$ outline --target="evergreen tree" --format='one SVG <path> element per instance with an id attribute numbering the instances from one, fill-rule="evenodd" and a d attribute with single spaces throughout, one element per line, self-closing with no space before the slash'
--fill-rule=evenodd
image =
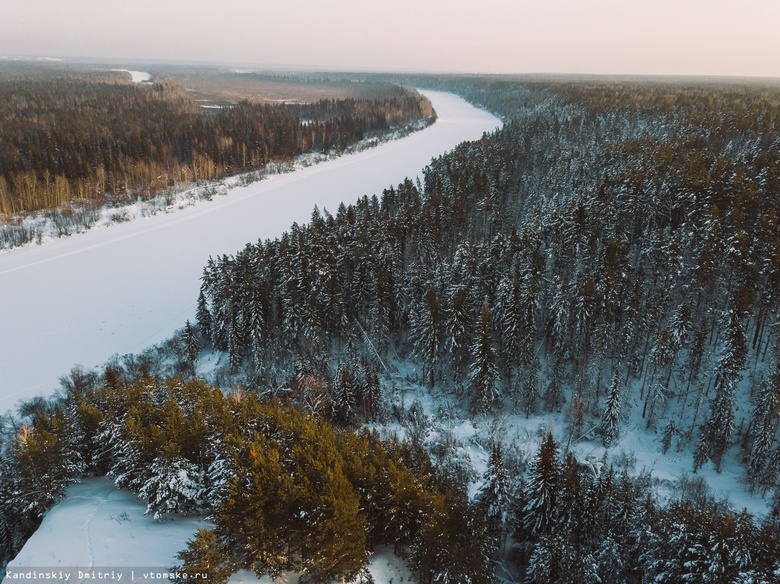
<path id="1" fill-rule="evenodd" d="M 186 549 L 177 554 L 177 558 L 182 561 L 183 565 L 175 568 L 174 572 L 188 575 L 178 580 L 180 582 L 187 582 L 191 579 L 197 578 L 204 574 L 208 576 L 209 581 L 219 584 L 225 584 L 229 579 L 233 571 L 230 563 L 228 551 L 212 530 L 200 528 L 192 539 L 188 540 Z"/>
<path id="2" fill-rule="evenodd" d="M 606 447 L 610 446 L 617 438 L 619 434 L 621 403 L 620 388 L 618 375 L 616 374 L 609 389 L 609 393 L 600 428 L 603 442 Z"/>
<path id="3" fill-rule="evenodd" d="M 206 340 L 212 337 L 212 318 L 208 308 L 204 289 L 205 281 L 203 286 L 202 284 L 198 297 L 196 312 L 196 323 L 201 334 Z"/>
<path id="4" fill-rule="evenodd" d="M 451 364 L 458 379 L 466 363 L 469 350 L 469 343 L 473 337 L 473 328 L 474 324 L 472 302 L 467 290 L 463 285 L 453 287 L 449 295 L 449 304 L 446 315 L 446 323 L 445 330 L 447 331 L 446 346 L 452 356 Z"/>
<path id="5" fill-rule="evenodd" d="M 436 368 L 440 349 L 440 310 L 434 288 L 428 288 L 424 295 L 422 302 L 412 314 L 410 321 L 411 330 L 410 337 L 414 344 L 414 352 L 422 361 L 427 373 L 429 385 L 433 388 L 435 381 Z"/>
<path id="6" fill-rule="evenodd" d="M 351 372 L 347 365 L 343 364 L 339 364 L 333 389 L 333 397 L 331 400 L 332 413 L 331 418 L 335 423 L 346 426 L 354 423 L 356 410 L 356 399 Z"/>
<path id="7" fill-rule="evenodd" d="M 715 385 L 716 394 L 711 404 L 711 412 L 710 417 L 702 428 L 700 441 L 702 445 L 699 452 L 706 452 L 708 457 L 714 462 L 716 470 L 720 473 L 722 458 L 729 446 L 732 435 L 735 429 L 735 396 L 736 388 L 747 353 L 743 329 L 736 313 L 732 311 L 728 316 L 727 321 L 726 342 L 717 366 Z M 697 462 L 701 458 L 696 458 L 694 462 L 694 468 L 698 468 Z"/>
<path id="8" fill-rule="evenodd" d="M 469 504 L 464 495 L 450 492 L 434 495 L 432 507 L 412 547 L 410 561 L 420 583 L 460 584 L 466 582 L 474 584 L 487 584 L 493 581 L 493 570 L 490 559 L 492 548 L 484 519 L 480 511 L 474 506 Z"/>
<path id="9" fill-rule="evenodd" d="M 368 369 L 366 372 L 366 379 L 364 400 L 365 420 L 371 422 L 377 421 L 382 407 L 382 394 L 379 376 L 375 371 Z"/>
<path id="10" fill-rule="evenodd" d="M 491 313 L 487 304 L 483 304 L 477 326 L 477 337 L 472 346 L 472 363 L 469 374 L 472 408 L 475 412 L 486 412 L 496 404 L 499 398 L 498 381 L 498 372 L 491 328 Z"/>
<path id="11" fill-rule="evenodd" d="M 558 455 L 558 446 L 553 437 L 552 432 L 548 432 L 537 455 L 530 466 L 525 493 L 526 504 L 523 510 L 522 523 L 523 532 L 530 538 L 537 538 L 547 534 L 553 529 L 558 518 L 557 502 L 561 470 Z"/>
<path id="12" fill-rule="evenodd" d="M 780 372 L 775 363 L 775 369 L 767 381 L 760 386 L 756 406 L 750 423 L 753 430 L 753 441 L 748 466 L 748 480 L 752 489 L 759 488 L 764 493 L 776 483 L 780 469 L 780 447 L 772 454 L 780 413 Z"/>
<path id="13" fill-rule="evenodd" d="M 674 436 L 678 433 L 677 427 L 673 419 L 670 420 L 663 432 L 662 443 L 662 450 L 665 455 L 671 446 L 672 440 Z"/>
<path id="14" fill-rule="evenodd" d="M 489 532 L 495 543 L 496 547 L 500 549 L 507 531 L 509 523 L 510 497 L 510 482 L 507 470 L 502 455 L 500 442 L 496 442 L 491 450 L 491 455 L 487 469 L 482 478 L 483 482 L 482 486 L 476 497 L 477 504 L 483 511 L 488 527 Z"/>
<path id="15" fill-rule="evenodd" d="M 147 500 L 147 513 L 153 513 L 156 521 L 167 515 L 196 512 L 202 508 L 204 489 L 204 476 L 202 470 L 192 463 L 178 455 L 170 453 L 164 453 L 154 459 L 150 469 L 150 476 L 138 491 L 140 496 Z"/>
<path id="16" fill-rule="evenodd" d="M 189 364 L 194 364 L 196 361 L 200 352 L 200 344 L 195 331 L 189 320 L 187 319 L 183 333 L 183 342 L 186 359 Z"/>

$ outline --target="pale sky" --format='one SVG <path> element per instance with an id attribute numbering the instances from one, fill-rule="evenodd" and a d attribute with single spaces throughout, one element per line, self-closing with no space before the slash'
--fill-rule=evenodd
<path id="1" fill-rule="evenodd" d="M 36 56 L 198 62 L 217 62 L 332 69 L 510 73 L 553 73 L 752 76 L 780 77 L 780 0 L 470 0 L 287 0 L 0 0 L 0 56 Z"/>

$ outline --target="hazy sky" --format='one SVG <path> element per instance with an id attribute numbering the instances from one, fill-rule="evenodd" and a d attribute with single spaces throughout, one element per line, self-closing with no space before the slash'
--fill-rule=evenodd
<path id="1" fill-rule="evenodd" d="M 87 57 L 245 63 L 313 68 L 475 72 L 734 75 L 780 77 L 780 0 L 470 0 L 213 0 L 0 0 L 0 55 Z"/>

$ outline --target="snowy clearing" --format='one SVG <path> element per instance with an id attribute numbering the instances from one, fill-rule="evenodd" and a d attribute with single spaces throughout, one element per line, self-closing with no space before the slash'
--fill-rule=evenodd
<path id="1" fill-rule="evenodd" d="M 108 571 L 121 567 L 144 568 L 169 568 L 173 566 L 176 554 L 183 549 L 187 541 L 199 527 L 210 526 L 204 519 L 195 517 L 181 518 L 156 524 L 150 515 L 145 515 L 146 504 L 129 491 L 117 489 L 109 478 L 93 478 L 70 487 L 66 498 L 47 513 L 40 527 L 18 555 L 8 566 L 5 582 L 9 582 L 17 570 L 44 567 L 48 570 L 97 570 Z M 75 574 L 70 581 L 78 580 Z"/>
<path id="2" fill-rule="evenodd" d="M 145 515 L 146 504 L 126 489 L 117 489 L 108 477 L 87 479 L 69 488 L 67 497 L 47 513 L 41 526 L 7 568 L 6 584 L 22 578 L 33 570 L 57 575 L 53 580 L 64 581 L 67 574 L 73 584 L 94 579 L 111 580 L 115 582 L 127 581 L 170 582 L 165 578 L 145 578 L 144 574 L 166 572 L 179 563 L 176 557 L 199 528 L 210 528 L 210 523 L 199 517 L 180 517 L 162 522 L 154 522 L 151 515 Z M 377 584 L 408 582 L 411 576 L 402 560 L 392 554 L 392 549 L 380 548 L 370 558 L 368 568 Z M 272 584 L 270 577 L 259 578 L 251 572 L 242 571 L 234 574 L 230 581 L 235 584 Z M 298 581 L 298 575 L 285 573 L 276 582 L 292 584 Z M 24 582 L 51 580 L 47 578 L 29 579 Z M 94 573 L 96 578 L 87 578 L 82 575 Z M 98 579 L 98 574 L 109 575 Z"/>
<path id="3" fill-rule="evenodd" d="M 438 122 L 424 130 L 374 148 L 249 185 L 235 187 L 228 194 L 172 212 L 120 223 L 80 235 L 0 254 L 0 321 L 3 333 L 0 337 L 0 412 L 13 407 L 19 400 L 53 392 L 60 377 L 78 363 L 90 368 L 105 362 L 111 355 L 137 352 L 166 338 L 194 315 L 201 271 L 210 255 L 235 253 L 248 242 L 279 236 L 294 222 L 307 222 L 315 205 L 335 213 L 341 201 L 349 203 L 366 194 L 374 195 L 408 177 L 414 178 L 431 159 L 465 140 L 476 139 L 501 124 L 497 118 L 448 93 L 425 92 L 438 114 Z"/>

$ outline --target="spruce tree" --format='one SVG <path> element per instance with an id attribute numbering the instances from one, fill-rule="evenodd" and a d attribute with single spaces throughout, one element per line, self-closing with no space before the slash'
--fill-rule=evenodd
<path id="1" fill-rule="evenodd" d="M 491 327 L 491 313 L 487 304 L 483 304 L 477 326 L 477 336 L 472 346 L 472 364 L 470 368 L 469 381 L 471 396 L 472 410 L 479 413 L 483 413 L 491 409 L 497 402 L 499 398 L 498 379 L 499 377 Z"/>
<path id="2" fill-rule="evenodd" d="M 531 464 L 526 484 L 525 495 L 526 504 L 523 510 L 522 521 L 522 528 L 529 538 L 537 538 L 549 533 L 554 527 L 558 518 L 557 502 L 561 470 L 558 455 L 558 446 L 553 437 L 552 432 L 548 432 L 537 455 Z"/>
<path id="3" fill-rule="evenodd" d="M 716 394 L 711 403 L 711 412 L 709 418 L 702 428 L 700 441 L 701 445 L 700 452 L 705 452 L 715 465 L 716 470 L 720 473 L 722 459 L 728 448 L 735 428 L 735 406 L 736 388 L 745 360 L 747 352 L 743 329 L 736 312 L 732 310 L 727 317 L 727 327 L 724 347 L 717 366 L 715 385 Z M 695 465 L 700 458 L 694 461 L 694 467 L 699 468 Z"/>
<path id="4" fill-rule="evenodd" d="M 496 442 L 492 448 L 488 467 L 482 478 L 483 482 L 482 486 L 476 497 L 476 502 L 483 511 L 487 522 L 489 531 L 496 545 L 500 548 L 507 530 L 509 520 L 510 500 L 510 482 L 507 470 L 502 455 L 500 442 Z"/>
<path id="5" fill-rule="evenodd" d="M 196 322 L 202 336 L 206 339 L 211 338 L 212 330 L 212 319 L 211 314 L 208 309 L 206 298 L 204 291 L 204 287 L 202 285 L 198 296 L 196 312 Z"/>
<path id="6" fill-rule="evenodd" d="M 195 330 L 189 320 L 187 320 L 184 328 L 182 340 L 183 340 L 185 356 L 187 361 L 191 365 L 195 363 L 200 352 L 200 344 Z"/>
<path id="7" fill-rule="evenodd" d="M 436 294 L 434 288 L 428 288 L 425 293 L 421 302 L 410 318 L 410 337 L 414 345 L 414 353 L 421 359 L 428 378 L 429 386 L 434 387 L 436 371 L 440 348 L 440 311 Z"/>
<path id="8" fill-rule="evenodd" d="M 147 500 L 147 514 L 153 514 L 155 522 L 167 515 L 196 512 L 202 508 L 204 489 L 204 473 L 196 465 L 177 454 L 166 452 L 155 458 L 150 469 L 150 476 L 142 486 L 138 492 L 140 496 Z"/>
<path id="9" fill-rule="evenodd" d="M 621 400 L 619 379 L 617 374 L 614 375 L 610 389 L 600 428 L 603 442 L 605 447 L 609 446 L 618 438 L 620 426 Z"/>

